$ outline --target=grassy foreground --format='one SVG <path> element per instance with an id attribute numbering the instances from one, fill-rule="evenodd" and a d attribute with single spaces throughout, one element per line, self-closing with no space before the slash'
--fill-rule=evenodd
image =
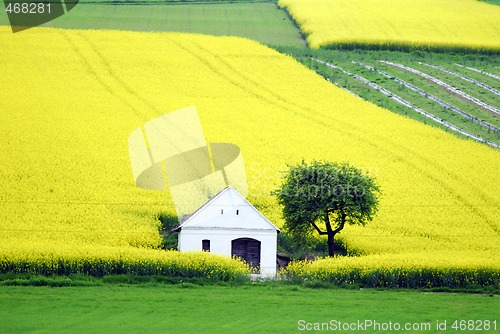
<path id="1" fill-rule="evenodd" d="M 397 323 L 403 326 L 408 323 L 423 328 L 430 325 L 430 329 L 411 331 L 415 333 L 436 333 L 436 323 L 447 322 L 447 330 L 438 333 L 455 333 L 451 326 L 455 320 L 500 320 L 496 311 L 500 306 L 499 296 L 451 294 L 438 294 L 403 291 L 349 290 L 313 290 L 295 286 L 265 285 L 231 287 L 227 286 L 209 286 L 201 287 L 191 284 L 159 285 L 119 286 L 111 285 L 61 288 L 0 286 L 0 333 L 24 333 L 28 332 L 47 333 L 67 332 L 104 333 L 118 332 L 205 333 L 281 333 L 300 332 L 300 328 L 316 323 L 335 324 L 332 320 L 344 323 L 372 321 L 380 324 Z M 392 332 L 366 326 L 364 332 L 379 333 Z M 483 330 L 482 333 L 494 333 L 494 330 Z M 348 333 L 363 332 L 355 330 Z"/>

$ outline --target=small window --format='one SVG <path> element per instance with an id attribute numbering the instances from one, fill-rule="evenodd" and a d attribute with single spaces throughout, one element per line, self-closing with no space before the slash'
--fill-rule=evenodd
<path id="1" fill-rule="evenodd" d="M 221 209 L 221 216 L 223 213 L 223 209 Z"/>
<path id="2" fill-rule="evenodd" d="M 202 251 L 210 252 L 210 240 L 204 239 L 206 240 L 202 240 Z"/>
<path id="3" fill-rule="evenodd" d="M 239 215 L 239 210 L 236 210 L 236 215 Z"/>

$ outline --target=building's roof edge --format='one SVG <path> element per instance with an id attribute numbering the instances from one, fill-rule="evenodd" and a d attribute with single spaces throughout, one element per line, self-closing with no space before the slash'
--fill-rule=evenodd
<path id="1" fill-rule="evenodd" d="M 247 200 L 235 189 L 231 186 L 227 186 L 211 198 L 204 204 L 201 206 L 190 215 L 190 217 L 176 227 L 171 230 L 173 232 L 180 232 L 184 226 L 197 216 L 200 212 L 212 202 L 214 201 L 225 192 L 231 189 L 235 191 L 237 195 L 238 195 L 255 211 L 273 228 L 279 233 L 282 232 L 276 226 Z M 231 229 L 227 228 L 221 227 L 223 229 Z M 267 230 L 266 228 L 261 230 Z M 199 228 L 202 229 L 202 227 Z M 240 228 L 243 229 L 245 228 Z"/>

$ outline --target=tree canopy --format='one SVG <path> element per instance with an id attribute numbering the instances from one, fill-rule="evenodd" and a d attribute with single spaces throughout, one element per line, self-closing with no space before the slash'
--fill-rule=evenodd
<path id="1" fill-rule="evenodd" d="M 363 225 L 372 220 L 378 209 L 378 196 L 381 190 L 373 178 L 367 175 L 357 168 L 346 163 L 321 162 L 315 161 L 309 164 L 303 161 L 295 166 L 290 166 L 288 171 L 283 177 L 283 182 L 279 189 L 273 192 L 282 206 L 285 222 L 284 229 L 298 239 L 315 231 L 322 235 L 327 235 L 329 255 L 334 257 L 334 236 L 343 230 L 346 224 L 354 224 Z"/>

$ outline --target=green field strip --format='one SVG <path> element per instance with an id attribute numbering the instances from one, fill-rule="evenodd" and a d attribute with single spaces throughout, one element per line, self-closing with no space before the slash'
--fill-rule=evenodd
<path id="1" fill-rule="evenodd" d="M 455 76 L 427 66 L 422 64 L 414 63 L 407 65 L 411 67 L 434 77 L 444 82 L 448 83 L 455 88 L 475 98 L 496 108 L 500 108 L 500 96 L 495 94 L 494 92 L 500 93 L 494 87 L 486 86 L 494 91 L 492 92 L 487 90 L 487 89 L 480 87 L 476 84 L 466 81 Z"/>
<path id="2" fill-rule="evenodd" d="M 479 81 L 466 76 L 460 74 L 456 72 L 447 70 L 445 68 L 438 66 L 430 64 L 419 62 L 417 63 L 423 65 L 433 68 L 437 69 L 442 72 L 444 72 L 468 82 L 475 84 L 475 85 L 484 89 L 489 92 L 494 94 L 498 96 L 500 96 L 500 91 L 497 90 Z"/>
<path id="3" fill-rule="evenodd" d="M 460 97 L 489 111 L 498 116 L 500 116 L 500 110 L 494 107 L 489 105 L 484 102 L 457 89 L 451 85 L 438 79 L 423 72 L 416 70 L 413 68 L 402 64 L 384 61 L 380 61 L 391 66 L 397 67 L 416 75 L 424 78 L 431 82 L 436 84 L 446 90 Z"/>
<path id="4" fill-rule="evenodd" d="M 451 119 L 460 120 L 454 113 L 447 112 L 442 106 L 419 94 L 406 89 L 400 84 L 391 80 L 372 71 L 356 66 L 351 63 L 342 63 L 342 65 L 354 72 L 362 75 L 372 81 L 390 90 L 414 104 L 434 113 L 437 116 L 444 119 L 451 120 L 445 116 L 451 117 Z M 428 92 L 428 84 L 424 81 L 420 88 Z M 401 78 L 392 71 L 390 74 L 395 77 Z M 380 69 L 380 65 L 375 63 L 374 67 L 378 66 Z M 448 93 L 444 92 L 445 97 L 449 95 Z M 461 120 L 459 124 L 463 124 Z M 405 72 L 401 73 L 405 75 Z M 441 90 L 437 88 L 439 92 Z M 471 127 L 475 129 L 475 126 Z M 457 99 L 458 101 L 462 100 Z"/>
<path id="5" fill-rule="evenodd" d="M 283 10 L 279 9 L 275 3 L 248 2 L 226 3 L 221 1 L 216 4 L 202 3 L 198 4 L 150 5 L 112 5 L 83 3 L 78 5 L 70 12 L 44 25 L 50 27 L 69 29 L 116 30 L 143 31 L 159 31 L 197 33 L 224 36 L 237 36 L 252 39 L 267 45 L 278 45 L 304 47 L 301 38 L 299 31 Z M 10 25 L 6 14 L 3 10 L 0 14 L 0 25 Z"/>
<path id="6" fill-rule="evenodd" d="M 209 4 L 211 5 L 228 4 L 255 3 L 277 3 L 273 0 L 81 0 L 77 3 L 84 4 L 99 4 L 122 5 L 146 5 L 155 4 L 172 5 L 195 4 Z"/>
<path id="7" fill-rule="evenodd" d="M 422 115 L 415 113 L 409 108 L 404 106 L 389 99 L 381 93 L 373 89 L 350 76 L 343 73 L 340 70 L 327 67 L 319 64 L 307 65 L 311 68 L 317 73 L 329 81 L 364 100 L 368 101 L 396 113 L 416 120 L 426 124 L 430 123 L 446 131 L 446 127 L 431 121 Z M 307 64 L 307 60 L 303 62 Z"/>
<path id="8" fill-rule="evenodd" d="M 428 100 L 430 105 L 432 105 L 436 103 L 440 106 L 457 114 L 467 119 L 484 127 L 489 130 L 496 132 L 500 131 L 500 129 L 473 116 L 453 106 L 438 98 L 419 88 L 412 85 L 407 82 L 396 77 L 392 76 L 385 72 L 375 69 L 375 68 L 365 64 L 352 61 L 353 63 L 365 68 L 370 71 L 375 72 L 390 80 L 395 82 L 396 84 L 403 85 L 405 89 L 409 89 L 409 91 L 416 93 L 420 96 Z"/>
<path id="9" fill-rule="evenodd" d="M 345 64 L 346 68 L 355 73 L 359 74 L 373 82 L 395 94 L 410 103 L 415 107 L 420 108 L 446 122 L 457 127 L 466 132 L 480 137 L 485 140 L 490 141 L 496 144 L 500 144 L 500 133 L 492 129 L 488 129 L 483 126 L 456 113 L 438 104 L 427 97 L 425 97 L 418 93 L 404 87 L 402 85 L 375 72 L 361 67 Z"/>
<path id="10" fill-rule="evenodd" d="M 482 82 L 498 90 L 500 90 L 500 81 L 493 78 L 474 71 L 467 70 L 466 68 L 457 67 L 452 65 L 453 64 L 443 64 L 439 65 L 449 70 L 451 70 L 474 79 Z"/>
<path id="11" fill-rule="evenodd" d="M 414 104 L 421 107 L 437 116 L 450 122 L 472 133 L 479 135 L 484 138 L 498 143 L 500 139 L 500 133 L 494 130 L 486 128 L 483 126 L 465 118 L 459 115 L 448 109 L 441 106 L 428 98 L 421 96 L 407 97 L 409 96 L 401 91 L 401 95 L 408 98 Z M 425 86 L 420 87 L 425 89 Z"/>
<path id="12" fill-rule="evenodd" d="M 379 91 L 374 89 L 354 78 L 344 73 L 337 69 L 329 68 L 325 69 L 317 69 L 318 73 L 329 79 L 329 81 L 334 82 L 340 87 L 345 89 L 350 92 L 365 100 L 396 113 L 416 120 L 425 124 L 429 124 L 447 132 L 451 131 L 448 128 L 420 114 L 415 112 L 410 108 L 394 101 Z M 393 91 L 403 95 L 405 99 L 411 99 L 416 96 L 408 96 L 408 93 L 403 91 L 398 87 Z M 372 80 L 375 83 L 380 84 L 385 80 L 382 78 Z M 465 137 L 458 133 L 454 133 L 460 137 Z"/>
<path id="13" fill-rule="evenodd" d="M 403 80 L 432 95 L 452 105 L 466 113 L 491 124 L 497 127 L 500 127 L 500 120 L 494 115 L 477 106 L 466 101 L 444 90 L 439 86 L 429 82 L 425 79 L 414 75 L 400 69 L 387 66 L 383 66 L 383 64 L 371 64 L 376 68 L 381 70 L 399 79 Z M 420 95 L 417 99 L 423 99 Z"/>
<path id="14" fill-rule="evenodd" d="M 402 105 L 393 101 L 386 96 L 340 71 L 322 66 L 308 59 L 308 57 L 317 57 L 323 60 L 327 60 L 344 67 L 354 73 L 361 74 L 371 81 L 398 95 L 414 105 L 468 132 L 498 144 L 500 140 L 498 132 L 473 122 L 453 112 L 424 96 L 406 89 L 401 85 L 388 79 L 352 65 L 352 61 L 364 62 L 376 68 L 380 68 L 392 75 L 413 84 L 428 93 L 434 95 L 444 102 L 451 105 L 480 120 L 489 123 L 496 128 L 500 127 L 500 122 L 499 118 L 487 111 L 444 90 L 440 87 L 410 73 L 378 63 L 379 59 L 392 60 L 410 66 L 420 61 L 439 65 L 448 64 L 458 61 L 461 55 L 428 53 L 419 52 L 409 53 L 382 51 L 358 51 L 320 50 L 310 50 L 304 51 L 283 49 L 282 52 L 294 54 L 296 58 L 310 68 L 337 85 L 370 102 L 399 114 L 415 119 L 426 124 L 431 124 L 447 131 L 445 127 L 414 112 Z M 498 60 L 494 57 L 485 57 L 481 55 L 468 55 L 467 59 L 474 63 L 479 64 L 483 67 L 492 67 Z M 444 73 L 440 72 L 436 77 L 442 79 Z M 473 90 L 482 90 L 482 88 L 474 86 Z M 453 77 L 453 82 L 457 81 L 457 77 Z"/>
<path id="15" fill-rule="evenodd" d="M 500 7 L 500 0 L 478 0 L 480 1 L 488 3 L 495 5 L 499 5 Z"/>
<path id="16" fill-rule="evenodd" d="M 341 67 L 334 64 L 315 59 L 318 62 L 323 64 L 328 67 L 339 70 L 345 74 L 349 76 L 353 77 L 358 80 L 369 86 L 373 89 L 378 91 L 382 94 L 395 101 L 407 107 L 429 119 L 444 126 L 452 131 L 459 133 L 464 136 L 471 138 L 484 143 L 488 145 L 496 148 L 500 148 L 500 145 L 498 145 L 477 135 L 471 133 L 462 128 L 458 127 L 453 124 L 426 111 L 404 99 L 390 91 L 386 89 L 356 73 L 353 73 L 345 70 Z"/>
<path id="17" fill-rule="evenodd" d="M 468 113 L 495 126 L 500 127 L 500 120 L 498 117 L 484 109 L 461 98 L 445 90 L 441 87 L 435 84 L 430 82 L 424 78 L 414 75 L 404 70 L 389 66 L 384 66 L 380 63 L 379 67 L 390 74 L 395 76 L 412 84 L 447 102 Z"/>
<path id="18" fill-rule="evenodd" d="M 351 71 L 361 75 L 366 78 L 391 92 L 396 94 L 401 98 L 412 104 L 414 107 L 421 108 L 427 112 L 457 127 L 466 132 L 480 137 L 485 140 L 490 141 L 496 145 L 500 143 L 500 135 L 496 132 L 486 129 L 482 126 L 474 123 L 453 112 L 442 107 L 427 98 L 423 97 L 419 94 L 404 88 L 399 84 L 382 76 L 379 76 L 371 71 L 353 67 L 348 64 L 342 64 Z M 393 110 L 393 106 L 382 103 L 381 106 Z M 429 123 L 429 119 L 424 119 L 425 123 Z M 370 99 L 370 97 L 363 94 L 363 97 Z"/>
<path id="19" fill-rule="evenodd" d="M 492 73 L 489 72 L 484 70 L 473 67 L 466 66 L 461 64 L 455 63 L 454 66 L 465 68 L 471 71 L 473 71 L 489 77 L 493 78 L 497 80 L 500 80 L 500 75 Z"/>

